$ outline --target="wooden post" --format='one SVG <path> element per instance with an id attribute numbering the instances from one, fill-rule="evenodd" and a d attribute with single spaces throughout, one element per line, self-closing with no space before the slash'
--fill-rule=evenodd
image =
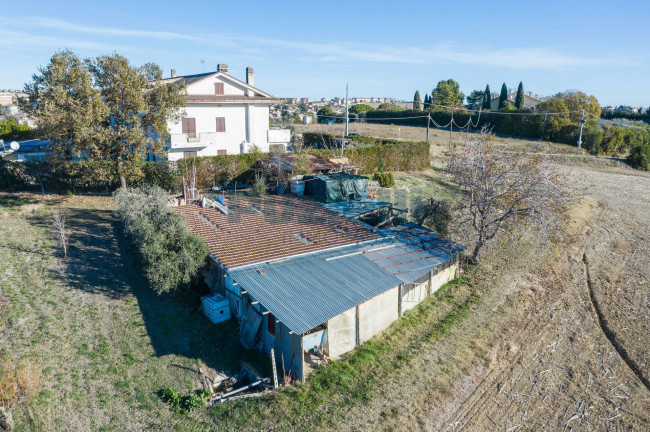
<path id="1" fill-rule="evenodd" d="M 300 354 L 301 362 L 301 367 L 300 378 L 301 382 L 305 382 L 306 381 L 305 370 L 305 364 L 304 355 L 305 357 L 304 348 L 304 341 L 303 336 L 304 335 L 300 334 L 300 344 L 301 356 Z"/>
<path id="2" fill-rule="evenodd" d="M 274 348 L 271 348 L 271 357 L 272 367 L 273 377 L 274 389 L 277 390 L 278 386 L 277 370 L 274 352 Z"/>

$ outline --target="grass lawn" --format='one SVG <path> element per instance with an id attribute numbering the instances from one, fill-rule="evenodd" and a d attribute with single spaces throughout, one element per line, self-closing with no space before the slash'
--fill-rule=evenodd
<path id="1" fill-rule="evenodd" d="M 145 285 L 137 258 L 124 238 L 114 217 L 111 198 L 46 196 L 23 194 L 0 194 L 0 222 L 4 230 L 0 240 L 0 261 L 3 265 L 0 281 L 0 296 L 9 302 L 3 313 L 0 343 L 3 352 L 39 358 L 43 368 L 43 384 L 40 394 L 28 404 L 19 405 L 14 411 L 15 431 L 166 430 L 194 430 L 212 424 L 204 410 L 184 417 L 173 414 L 157 395 L 161 389 L 172 387 L 184 393 L 200 387 L 198 368 L 208 366 L 218 370 L 235 371 L 239 368 L 238 360 L 260 361 L 263 369 L 270 369 L 268 361 L 258 353 L 245 351 L 237 342 L 237 328 L 232 322 L 214 326 L 199 311 L 199 298 L 191 295 L 157 295 Z M 56 207 L 65 208 L 71 230 L 69 259 L 64 260 L 47 226 L 50 210 Z"/>

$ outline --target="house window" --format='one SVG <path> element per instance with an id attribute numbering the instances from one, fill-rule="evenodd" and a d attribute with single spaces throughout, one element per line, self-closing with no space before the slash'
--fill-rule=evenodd
<path id="1" fill-rule="evenodd" d="M 226 130 L 225 121 L 225 117 L 217 117 L 216 120 L 216 132 L 225 132 Z"/>
<path id="2" fill-rule="evenodd" d="M 182 133 L 184 134 L 188 134 L 188 138 L 189 137 L 193 138 L 196 137 L 196 123 L 195 118 L 183 118 L 182 121 Z"/>
<path id="3" fill-rule="evenodd" d="M 184 150 L 183 155 L 184 158 L 195 157 L 197 156 L 197 152 L 195 151 L 185 151 Z"/>
<path id="4" fill-rule="evenodd" d="M 224 95 L 224 83 L 215 83 L 215 95 Z"/>
<path id="5" fill-rule="evenodd" d="M 276 319 L 273 314 L 269 313 L 268 315 L 267 313 L 267 330 L 270 335 L 275 337 L 275 323 Z"/>
<path id="6" fill-rule="evenodd" d="M 225 155 L 227 154 L 227 150 L 217 150 L 217 154 L 220 155 Z"/>

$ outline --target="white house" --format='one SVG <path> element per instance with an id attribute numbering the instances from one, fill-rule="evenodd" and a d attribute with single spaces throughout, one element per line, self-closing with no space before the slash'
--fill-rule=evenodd
<path id="1" fill-rule="evenodd" d="M 524 107 L 528 109 L 534 110 L 538 104 L 542 103 L 538 98 L 536 93 L 533 98 L 532 92 L 528 92 L 528 94 L 524 94 Z M 500 93 L 492 93 L 491 98 L 491 111 L 498 111 L 499 107 L 499 101 Z M 507 99 L 513 106 L 515 105 L 517 92 L 512 92 L 508 94 Z"/>
<path id="2" fill-rule="evenodd" d="M 170 137 L 168 144 L 168 159 L 172 161 L 186 157 L 246 153 L 255 146 L 265 152 L 269 152 L 269 107 L 282 101 L 254 87 L 253 67 L 246 68 L 246 83 L 229 75 L 227 65 L 219 63 L 217 71 L 194 75 L 178 76 L 173 68 L 169 79 L 164 79 L 163 83 L 183 82 L 186 86 L 187 94 L 185 116 L 179 123 L 168 122 Z"/>

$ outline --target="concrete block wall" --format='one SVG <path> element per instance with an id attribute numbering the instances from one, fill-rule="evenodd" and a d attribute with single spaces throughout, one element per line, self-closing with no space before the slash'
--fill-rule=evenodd
<path id="1" fill-rule="evenodd" d="M 305 380 L 304 371 L 304 361 L 302 343 L 302 336 L 295 333 L 291 334 L 288 328 L 280 322 L 276 327 L 275 347 L 276 361 L 279 375 L 282 374 L 282 355 L 284 358 L 284 365 L 286 372 L 301 380 Z"/>
<path id="2" fill-rule="evenodd" d="M 332 358 L 338 358 L 342 355 L 352 350 L 356 347 L 357 341 L 356 307 L 354 307 L 331 319 L 327 323 L 328 339 L 326 355 Z"/>
<path id="3" fill-rule="evenodd" d="M 399 317 L 398 305 L 399 291 L 399 287 L 395 287 L 359 305 L 358 306 L 358 343 L 360 344 L 368 340 L 388 327 L 394 321 Z"/>
<path id="4" fill-rule="evenodd" d="M 443 285 L 448 282 L 452 280 L 456 277 L 458 270 L 458 263 L 456 263 L 447 268 L 442 270 L 436 274 L 435 273 L 431 279 L 431 293 L 436 291 Z"/>

